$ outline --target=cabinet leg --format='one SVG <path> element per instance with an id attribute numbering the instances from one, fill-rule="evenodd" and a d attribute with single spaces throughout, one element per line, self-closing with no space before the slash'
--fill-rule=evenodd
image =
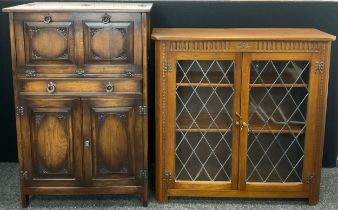
<path id="1" fill-rule="evenodd" d="M 144 194 L 142 197 L 142 202 L 144 207 L 147 207 L 148 205 L 148 196 Z"/>
<path id="2" fill-rule="evenodd" d="M 308 200 L 309 205 L 316 205 L 317 204 L 319 200 L 319 196 L 311 196 Z"/>
<path id="3" fill-rule="evenodd" d="M 147 181 L 145 181 L 143 190 L 142 201 L 144 207 L 147 207 L 148 205 L 148 195 L 149 197 L 148 192 L 148 185 Z"/>
<path id="4" fill-rule="evenodd" d="M 28 206 L 29 202 L 29 195 L 26 195 L 21 193 L 21 204 L 22 208 L 26 208 Z"/>

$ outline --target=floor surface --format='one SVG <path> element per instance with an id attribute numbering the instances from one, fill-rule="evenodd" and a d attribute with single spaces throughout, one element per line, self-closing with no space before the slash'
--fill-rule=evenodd
<path id="1" fill-rule="evenodd" d="M 159 204 L 155 201 L 153 189 L 151 186 L 149 206 L 146 208 L 142 207 L 139 196 L 37 196 L 31 197 L 28 209 L 50 210 L 51 209 L 77 209 L 81 210 L 98 209 L 168 209 L 182 210 L 185 209 L 196 209 L 203 210 L 210 209 L 235 210 L 245 209 L 256 210 L 260 209 L 269 210 L 275 209 L 292 210 L 303 209 L 338 210 L 338 168 L 322 169 L 322 179 L 320 201 L 316 206 L 309 206 L 306 200 L 302 199 L 227 199 L 193 198 L 170 198 L 169 204 Z M 0 210 L 10 210 L 21 209 L 19 197 L 18 176 L 18 163 L 0 163 Z"/>

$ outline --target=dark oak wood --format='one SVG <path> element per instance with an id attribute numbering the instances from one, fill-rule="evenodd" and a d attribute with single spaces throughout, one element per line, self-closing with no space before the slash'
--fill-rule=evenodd
<path id="1" fill-rule="evenodd" d="M 42 3 L 38 2 L 2 9 L 9 13 L 14 91 L 17 118 L 16 119 L 19 162 L 20 166 L 20 186 L 22 207 L 27 207 L 30 195 L 109 194 L 141 194 L 143 206 L 148 205 L 148 161 L 147 70 L 147 60 L 149 40 L 149 14 L 152 4 L 124 3 L 76 3 L 72 2 L 58 3 Z"/>
<path id="2" fill-rule="evenodd" d="M 327 88 L 331 42 L 335 37 L 315 29 L 173 29 L 154 29 L 152 35 L 155 42 L 156 56 L 155 86 L 156 131 L 156 199 L 161 203 L 166 203 L 171 196 L 274 198 L 307 198 L 311 205 L 318 203 L 326 104 Z M 219 166 L 216 160 L 204 162 L 215 155 L 222 158 L 217 152 L 220 148 L 211 146 L 222 140 L 214 136 L 227 134 L 230 145 L 222 144 L 223 154 L 231 153 L 231 163 L 220 166 L 220 170 L 228 170 L 228 178 L 214 180 L 210 176 Z M 279 107 L 289 119 L 282 121 L 280 116 L 275 115 Z M 234 61 L 234 70 L 223 65 L 222 61 Z M 261 170 L 259 176 L 251 177 L 255 170 Z M 200 178 L 202 173 L 210 173 L 208 177 Z M 229 116 L 224 112 L 216 112 L 225 109 Z M 230 104 L 225 100 L 231 97 Z M 294 168 L 290 170 L 290 163 Z M 182 179 L 182 170 L 185 174 Z M 212 66 L 215 62 L 218 66 Z M 231 150 L 225 149 L 231 146 Z M 298 113 L 298 117 L 293 113 Z"/>

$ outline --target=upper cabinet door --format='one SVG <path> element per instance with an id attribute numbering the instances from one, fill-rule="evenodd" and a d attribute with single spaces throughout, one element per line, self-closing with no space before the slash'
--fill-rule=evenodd
<path id="1" fill-rule="evenodd" d="M 316 95 L 317 87 L 315 67 L 317 53 L 245 53 L 243 60 L 242 89 L 242 105 L 241 110 L 242 120 L 240 124 L 241 128 L 240 169 L 240 189 L 251 191 L 283 191 L 304 192 L 304 196 L 309 189 L 308 179 L 309 181 L 313 172 L 313 145 L 315 145 L 316 130 L 315 126 L 316 122 Z"/>
<path id="2" fill-rule="evenodd" d="M 32 76 L 37 74 L 74 73 L 76 68 L 76 57 L 75 55 L 76 51 L 74 18 L 70 14 L 56 13 L 31 13 L 23 14 L 19 13 L 14 16 L 15 23 L 17 63 L 18 73 L 25 74 L 28 76 Z"/>
<path id="3" fill-rule="evenodd" d="M 84 53 L 83 61 L 82 61 L 85 68 L 86 74 L 121 74 L 124 76 L 129 77 L 134 74 L 142 74 L 141 67 L 142 63 L 141 14 L 139 13 L 98 13 L 96 14 L 88 14 L 84 16 L 82 21 L 83 25 Z"/>
<path id="4" fill-rule="evenodd" d="M 142 105 L 141 100 L 135 99 L 100 99 L 95 98 L 91 99 L 84 99 L 83 107 L 84 117 L 83 127 L 84 149 L 85 178 L 90 186 L 118 185 L 122 184 L 127 185 L 135 185 L 139 178 L 140 170 L 142 170 L 143 157 L 142 124 L 142 117 L 139 113 L 138 107 Z"/>
<path id="5" fill-rule="evenodd" d="M 25 171 L 25 185 L 30 186 L 76 186 L 80 184 L 82 173 L 82 163 L 81 159 L 82 153 L 82 146 L 80 142 L 81 134 L 81 123 L 82 119 L 80 101 L 79 99 L 53 99 L 28 97 L 20 99 L 23 106 L 23 111 L 17 115 L 21 115 L 21 125 L 23 157 Z"/>

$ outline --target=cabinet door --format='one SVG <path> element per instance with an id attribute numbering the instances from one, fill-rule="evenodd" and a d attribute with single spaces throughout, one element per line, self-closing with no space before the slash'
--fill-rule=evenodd
<path id="1" fill-rule="evenodd" d="M 74 186 L 78 185 L 82 175 L 81 159 L 82 153 L 80 141 L 82 114 L 79 99 L 52 99 L 27 97 L 29 98 L 21 98 L 21 103 L 23 106 L 23 110 L 21 118 L 21 133 L 23 145 L 22 145 L 24 157 L 23 159 L 25 168 L 25 186 Z"/>
<path id="2" fill-rule="evenodd" d="M 134 74 L 142 74 L 142 54 L 141 13 L 97 13 L 95 14 L 86 14 L 82 20 L 83 25 L 84 47 L 83 63 L 87 74 L 121 74 L 124 76 L 130 77 Z"/>
<path id="3" fill-rule="evenodd" d="M 76 54 L 75 52 L 77 48 L 75 38 L 76 31 L 74 21 L 75 17 L 71 14 L 57 13 L 19 13 L 14 16 L 15 25 L 17 61 L 18 73 L 26 74 L 28 76 L 32 76 L 36 74 L 53 74 L 58 73 L 71 74 L 75 73 L 76 65 Z"/>
<path id="4" fill-rule="evenodd" d="M 312 175 L 313 151 L 315 133 L 316 93 L 316 79 L 315 68 L 316 54 L 308 53 L 245 53 L 243 60 L 242 89 L 242 103 L 241 114 L 243 118 L 240 124 L 241 129 L 240 158 L 239 162 L 240 168 L 240 189 L 251 191 L 270 191 L 279 192 L 292 191 L 299 196 L 305 196 L 309 186 L 307 182 Z"/>
<path id="5" fill-rule="evenodd" d="M 238 127 L 234 126 L 237 118 L 236 113 L 240 113 L 240 93 L 239 88 L 241 75 L 241 53 L 181 53 L 168 54 L 168 60 L 171 68 L 168 73 L 167 94 L 167 103 L 166 112 L 168 123 L 165 139 L 169 139 L 164 143 L 165 167 L 164 172 L 167 179 L 167 188 L 170 195 L 206 195 L 205 191 L 226 190 L 237 189 L 238 169 Z M 193 189 L 192 192 L 186 189 Z"/>
<path id="6" fill-rule="evenodd" d="M 143 166 L 142 121 L 142 116 L 139 112 L 138 107 L 142 105 L 140 99 L 110 99 L 101 97 L 100 99 L 94 98 L 83 101 L 84 120 L 83 127 L 84 149 L 84 164 L 87 183 L 92 186 L 133 185 L 137 184 L 139 180 L 139 173 Z"/>

